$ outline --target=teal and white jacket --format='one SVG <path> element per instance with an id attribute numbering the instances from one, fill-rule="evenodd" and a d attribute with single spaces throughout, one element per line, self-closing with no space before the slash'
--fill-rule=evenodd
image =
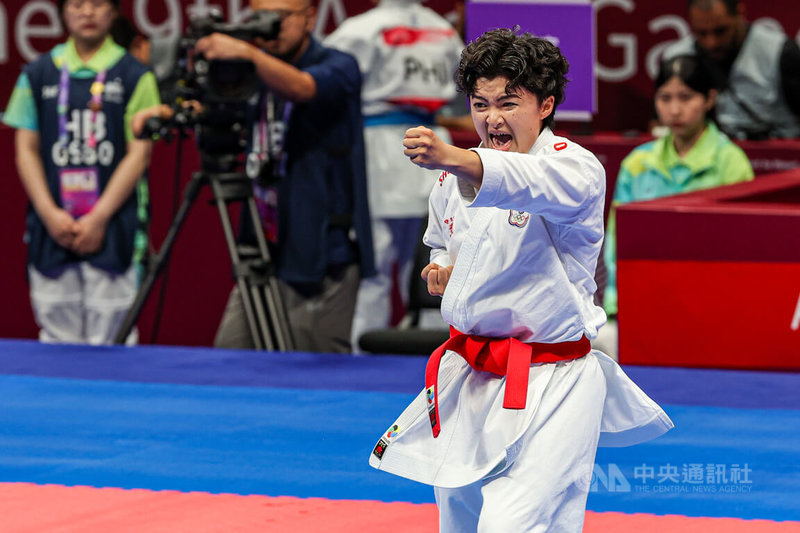
<path id="1" fill-rule="evenodd" d="M 604 258 L 608 274 L 608 282 L 604 295 L 604 307 L 608 315 L 615 315 L 618 309 L 616 277 L 616 225 L 615 214 L 616 206 L 635 201 L 652 199 L 751 180 L 754 175 L 751 165 L 745 153 L 724 134 L 720 132 L 714 123 L 710 122 L 696 143 L 683 158 L 679 157 L 674 146 L 674 139 L 672 134 L 636 147 L 622 162 L 615 188 L 606 234 Z"/>

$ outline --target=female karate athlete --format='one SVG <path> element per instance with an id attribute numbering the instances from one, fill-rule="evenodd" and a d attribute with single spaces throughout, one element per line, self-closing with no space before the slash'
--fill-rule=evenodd
<path id="1" fill-rule="evenodd" d="M 429 218 L 425 241 L 432 249 L 431 262 L 422 272 L 431 293 L 442 295 L 442 316 L 452 326 L 450 339 L 431 356 L 426 373 L 426 387 L 379 440 L 370 458 L 371 466 L 434 486 L 442 532 L 580 532 L 598 444 L 624 447 L 659 436 L 674 426 L 666 414 L 625 375 L 615 362 L 589 344 L 607 317 L 593 302 L 595 266 L 603 238 L 604 169 L 594 155 L 568 139 L 555 136 L 550 128 L 556 107 L 563 101 L 568 64 L 557 47 L 545 40 L 505 29 L 490 31 L 466 46 L 455 77 L 460 91 L 466 93 L 481 146 L 467 151 L 443 142 L 427 127 L 409 128 L 403 141 L 406 156 L 420 167 L 443 170 L 429 200 Z"/>

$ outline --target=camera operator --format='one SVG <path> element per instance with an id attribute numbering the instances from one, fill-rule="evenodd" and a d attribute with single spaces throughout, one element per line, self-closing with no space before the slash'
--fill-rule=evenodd
<path id="1" fill-rule="evenodd" d="M 252 11 L 268 10 L 280 14 L 280 31 L 274 40 L 247 42 L 217 32 L 197 40 L 195 51 L 210 61 L 244 59 L 252 62 L 262 83 L 253 112 L 251 140 L 247 161 L 247 174 L 254 179 L 255 196 L 276 269 L 296 350 L 350 353 L 350 329 L 360 277 L 373 276 L 374 270 L 366 188 L 360 93 L 361 81 L 358 64 L 351 55 L 324 47 L 311 36 L 316 12 L 307 0 L 251 0 Z M 254 347 L 238 289 L 234 287 L 215 339 L 215 346 L 230 348 Z M 240 228 L 240 239 L 253 238 L 251 227 Z"/>

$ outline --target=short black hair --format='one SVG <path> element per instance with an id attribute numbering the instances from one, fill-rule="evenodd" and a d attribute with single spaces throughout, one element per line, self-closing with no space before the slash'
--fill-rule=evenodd
<path id="1" fill-rule="evenodd" d="M 710 9 L 715 1 L 723 4 L 730 15 L 738 15 L 738 7 L 742 0 L 688 0 L 687 9 L 694 7 L 702 9 Z"/>
<path id="2" fill-rule="evenodd" d="M 499 76 L 503 76 L 509 79 L 506 90 L 509 94 L 521 86 L 536 95 L 540 104 L 547 98 L 552 95 L 554 99 L 553 111 L 543 120 L 543 126 L 548 127 L 553 124 L 556 107 L 564 100 L 569 65 L 558 47 L 546 40 L 527 33 L 518 34 L 519 26 L 512 29 L 496 29 L 485 33 L 467 45 L 462 54 L 455 76 L 455 81 L 459 91 L 469 96 L 473 96 L 477 80 L 481 78 L 493 79 Z"/>
<path id="3" fill-rule="evenodd" d="M 129 51 L 132 44 L 136 38 L 142 35 L 128 17 L 119 14 L 115 17 L 110 30 L 110 34 L 115 43 Z"/>

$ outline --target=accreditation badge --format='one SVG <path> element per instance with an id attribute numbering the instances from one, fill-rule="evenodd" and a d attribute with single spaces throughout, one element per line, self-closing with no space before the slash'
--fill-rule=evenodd
<path id="1" fill-rule="evenodd" d="M 85 168 L 69 168 L 61 169 L 59 173 L 60 188 L 62 207 L 75 218 L 82 216 L 91 211 L 99 197 L 99 172 L 97 167 L 89 167 Z"/>
<path id="2" fill-rule="evenodd" d="M 254 187 L 254 197 L 257 208 L 265 236 L 268 242 L 275 244 L 278 240 L 278 194 L 277 187 L 273 186 L 263 187 L 257 184 Z"/>

